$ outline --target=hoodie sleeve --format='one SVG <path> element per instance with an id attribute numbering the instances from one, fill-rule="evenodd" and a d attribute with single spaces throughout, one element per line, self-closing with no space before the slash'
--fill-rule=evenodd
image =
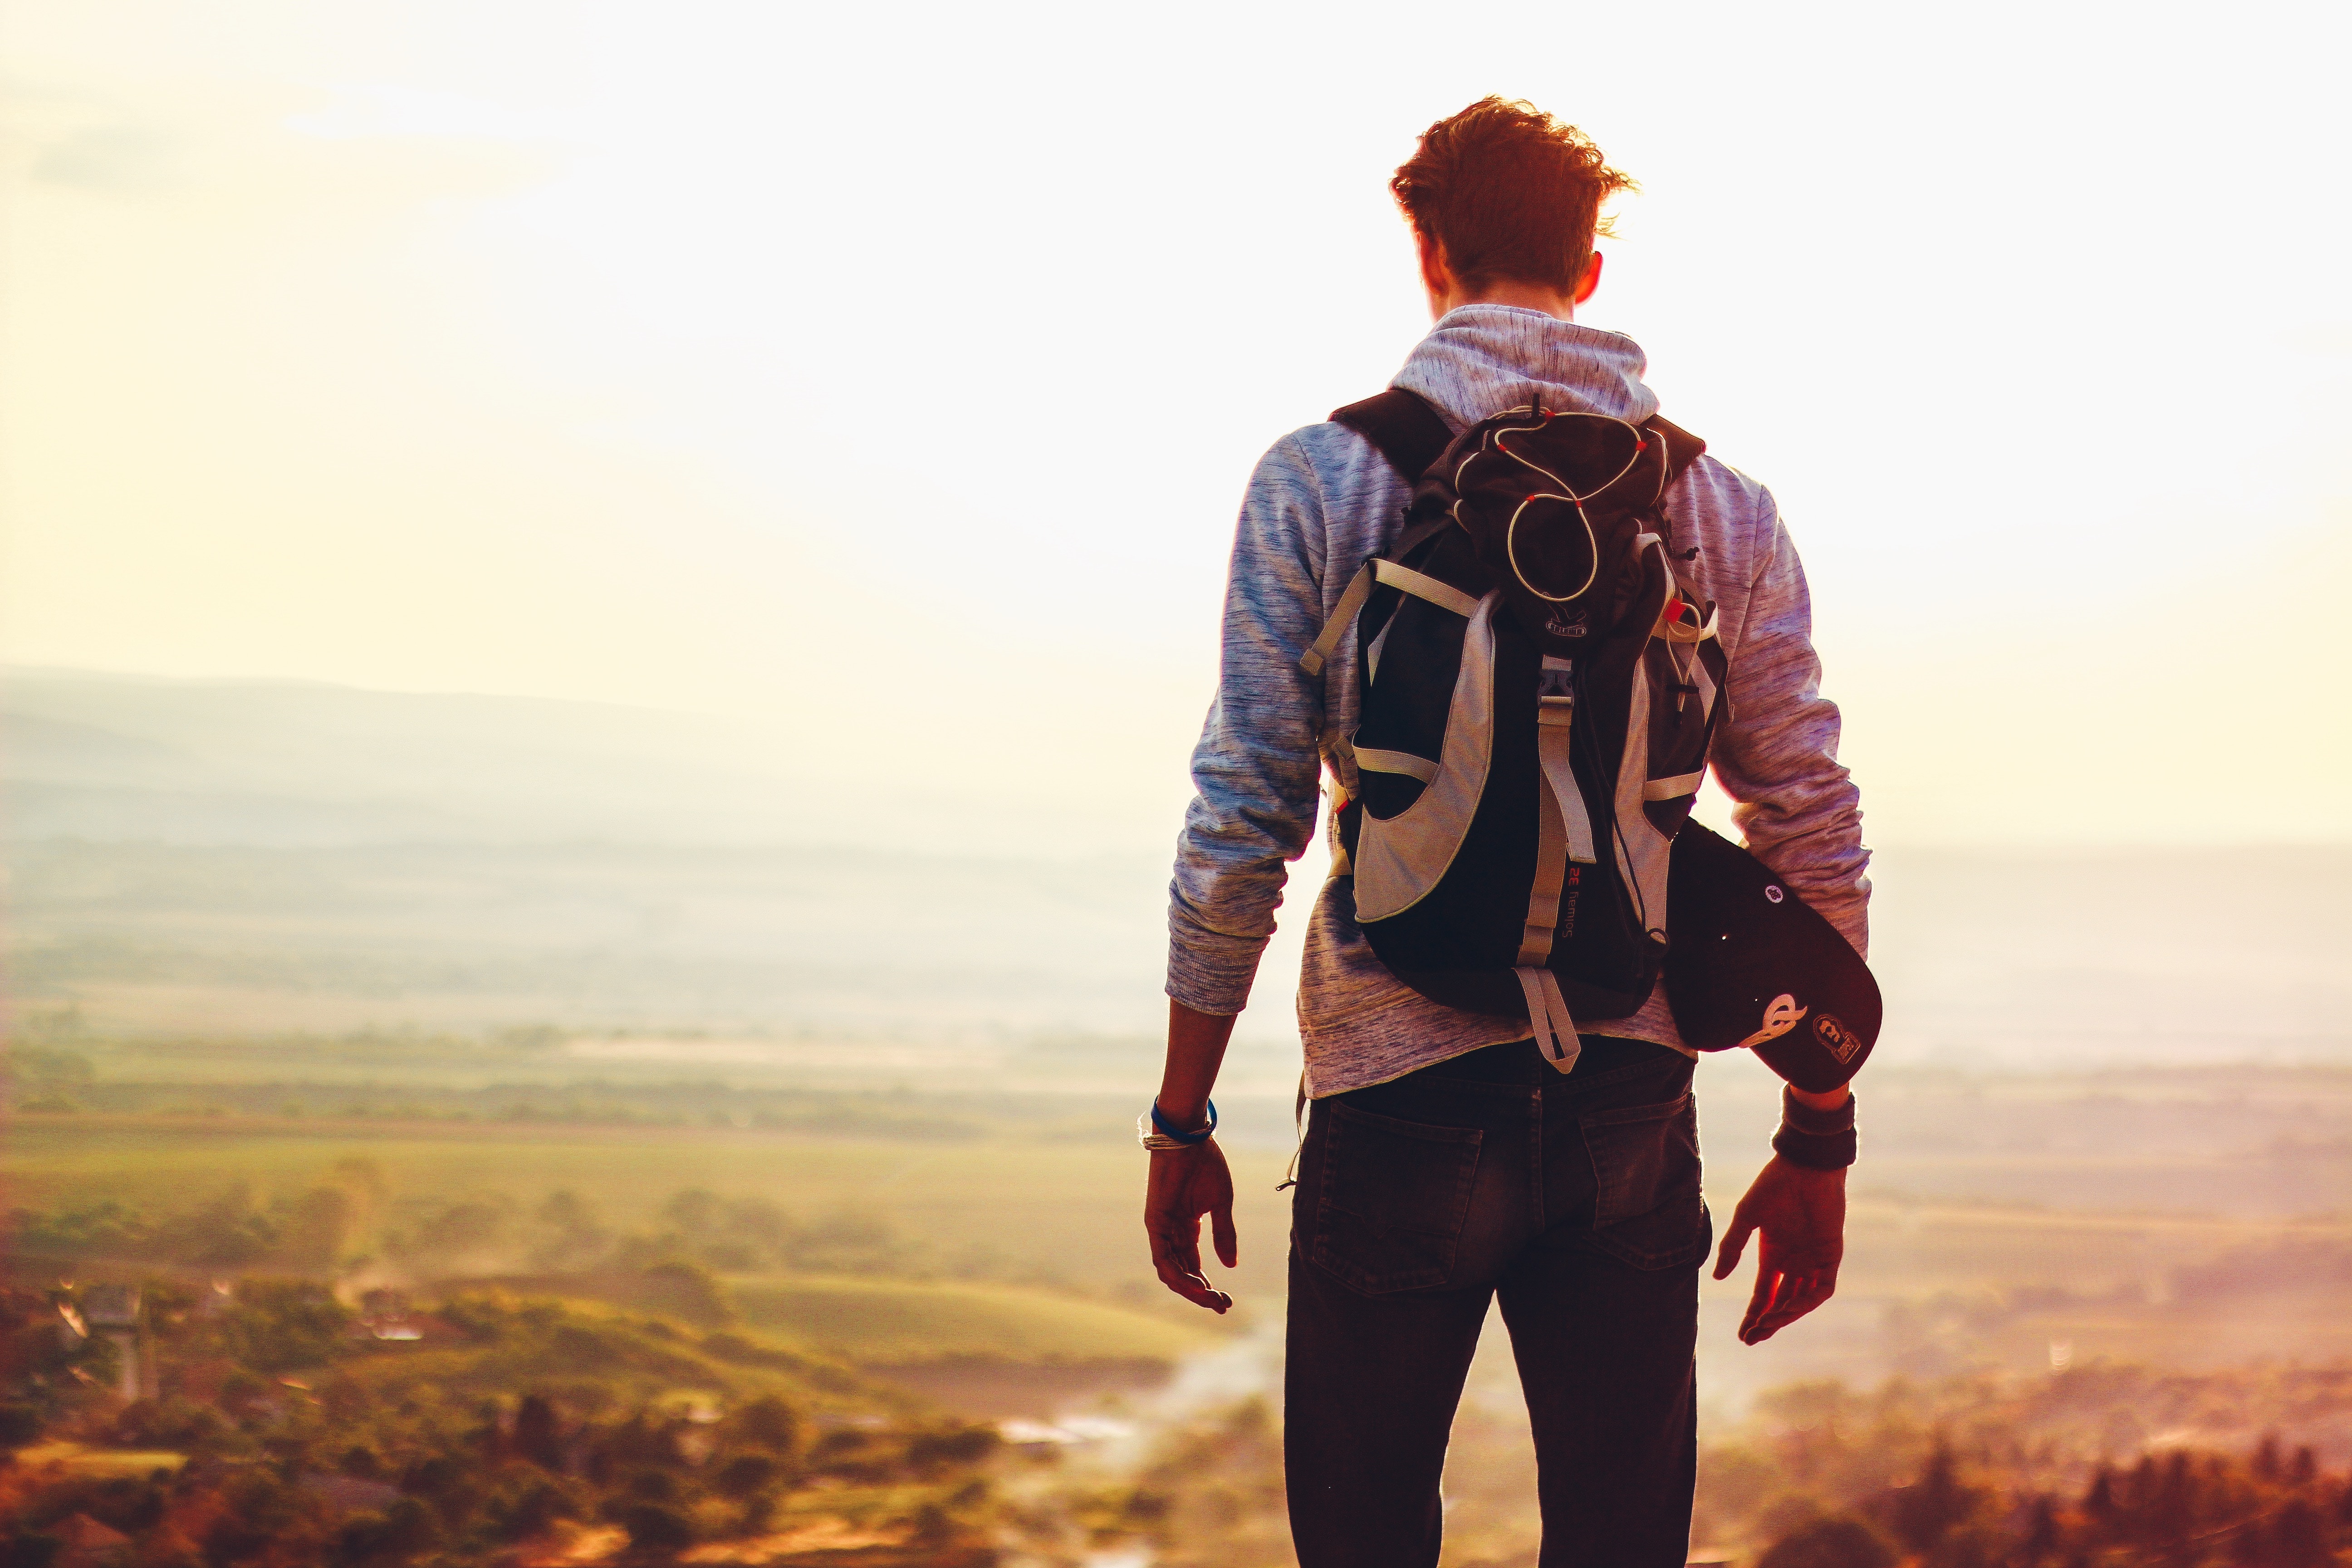
<path id="1" fill-rule="evenodd" d="M 1868 852 L 1862 843 L 1859 791 L 1837 759 L 1841 721 L 1838 708 L 1820 693 L 1821 664 L 1811 641 L 1810 594 L 1796 547 L 1768 492 L 1759 510 L 1756 567 L 1741 635 L 1729 667 L 1731 709 L 1711 758 L 1717 780 L 1736 804 L 1731 816 L 1752 851 L 1867 957 Z"/>
<path id="2" fill-rule="evenodd" d="M 1237 526 L 1223 613 L 1219 687 L 1191 762 L 1196 794 L 1186 813 L 1171 889 L 1168 995 L 1202 1013 L 1232 1016 L 1245 1006 L 1291 861 L 1302 855 L 1313 834 L 1318 804 L 1325 681 L 1298 668 L 1297 658 L 1321 629 L 1326 537 L 1320 485 L 1295 435 L 1276 445 L 1260 462 L 1249 483 Z"/>

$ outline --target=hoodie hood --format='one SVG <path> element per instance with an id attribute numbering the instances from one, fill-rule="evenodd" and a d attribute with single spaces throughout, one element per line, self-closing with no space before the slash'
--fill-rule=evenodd
<path id="1" fill-rule="evenodd" d="M 1580 325 L 1528 308 L 1473 303 L 1447 312 L 1416 347 L 1391 384 L 1418 395 L 1437 408 L 1456 432 L 1541 395 L 1544 406 L 1606 416 L 1637 425 L 1658 411 L 1658 399 L 1641 379 L 1647 363 L 1640 346 L 1622 335 Z"/>

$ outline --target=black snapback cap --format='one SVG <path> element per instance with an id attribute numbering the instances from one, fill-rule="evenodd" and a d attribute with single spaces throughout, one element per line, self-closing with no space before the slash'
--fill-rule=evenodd
<path id="1" fill-rule="evenodd" d="M 1852 1079 L 1874 1047 L 1884 1017 L 1880 991 L 1866 964 L 1839 932 L 1747 850 L 1695 822 L 1685 823 L 1673 843 L 1668 895 L 1672 939 L 1663 973 L 1675 1024 L 1685 1043 L 1702 1052 L 1750 1047 L 1780 1076 L 1800 1089 L 1820 1093 Z"/>

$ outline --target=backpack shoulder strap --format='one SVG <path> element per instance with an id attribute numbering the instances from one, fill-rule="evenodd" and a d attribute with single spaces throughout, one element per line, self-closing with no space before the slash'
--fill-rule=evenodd
<path id="1" fill-rule="evenodd" d="M 1663 456 L 1659 489 L 1660 496 L 1707 448 L 1705 440 L 1656 416 L 1643 423 L 1643 429 L 1658 437 L 1662 445 Z"/>
<path id="2" fill-rule="evenodd" d="M 1675 550 L 1674 524 L 1664 506 L 1665 492 L 1707 447 L 1705 440 L 1654 415 L 1640 427 L 1657 443 L 1660 458 L 1654 493 L 1646 508 L 1665 537 L 1667 552 L 1676 562 L 1689 562 L 1700 552 L 1697 546 Z"/>
<path id="3" fill-rule="evenodd" d="M 1434 408 L 1419 395 L 1400 388 L 1393 389 L 1331 412 L 1330 420 L 1354 429 L 1370 442 L 1409 485 L 1416 483 L 1453 442 L 1453 432 Z M 1326 623 L 1315 644 L 1300 657 L 1299 667 L 1312 676 L 1320 673 L 1377 583 L 1398 587 L 1467 616 L 1475 609 L 1475 596 L 1399 563 L 1398 560 L 1375 558 L 1364 563 Z M 1387 547 L 1393 556 L 1402 557 L 1452 521 L 1443 514 L 1407 530 Z"/>
<path id="4" fill-rule="evenodd" d="M 1333 410 L 1328 418 L 1360 433 L 1409 483 L 1417 481 L 1450 444 L 1454 435 L 1444 420 L 1427 401 L 1412 392 L 1393 387 L 1372 397 Z"/>

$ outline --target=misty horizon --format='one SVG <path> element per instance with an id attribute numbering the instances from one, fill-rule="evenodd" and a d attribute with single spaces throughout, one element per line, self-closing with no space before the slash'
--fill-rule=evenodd
<path id="1" fill-rule="evenodd" d="M 0 688 L 0 790 L 5 790 L 20 1008 L 42 1005 L 43 976 L 111 942 L 192 974 L 233 973 L 263 943 L 285 978 L 360 962 L 366 983 L 337 1005 L 257 1003 L 276 1027 L 431 1026 L 845 1031 L 953 1038 L 1071 1031 L 1140 1038 L 1160 1027 L 1169 824 L 1148 822 L 1081 851 L 1024 828 L 992 800 L 940 780 L 878 803 L 840 781 L 753 766 L 719 721 L 532 699 L 373 693 L 332 686 L 11 672 Z M 1883 1064 L 2063 1071 L 2137 1059 L 2351 1062 L 2352 847 L 2257 845 L 2235 847 L 1883 848 L 1877 852 L 1874 959 L 1890 1005 Z M 1243 1036 L 1296 1047 L 1288 1001 L 1303 911 L 1323 870 L 1319 849 L 1297 864 Z M 487 976 L 456 991 L 431 979 L 457 954 Z"/>

